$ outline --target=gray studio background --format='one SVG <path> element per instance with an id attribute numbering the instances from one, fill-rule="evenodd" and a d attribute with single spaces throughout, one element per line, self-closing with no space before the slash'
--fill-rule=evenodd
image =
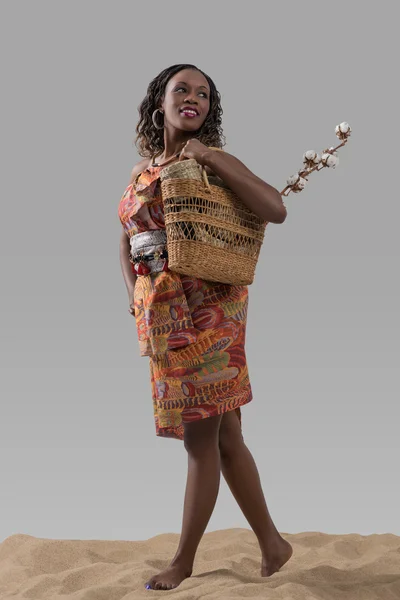
<path id="1" fill-rule="evenodd" d="M 397 180 L 398 134 L 397 20 L 392 2 L 374 4 L 305 2 L 198 2 L 188 8 L 180 2 L 88 2 L 2 2 L 1 36 L 2 84 L 2 155 L 0 245 L 1 275 L 1 306 L 0 541 L 17 532 L 45 538 L 138 540 L 169 532 L 180 533 L 187 464 L 183 442 L 155 437 L 147 358 L 140 358 L 134 319 L 128 312 L 128 301 L 119 263 L 120 226 L 117 205 L 139 157 L 133 144 L 139 104 L 151 79 L 166 67 L 182 61 L 196 64 L 213 78 L 222 96 L 225 148 L 265 180 L 282 191 L 287 177 L 301 167 L 303 152 L 337 145 L 334 127 L 348 120 L 354 134 L 339 152 L 340 166 L 311 175 L 306 190 L 285 200 L 289 215 L 283 225 L 269 224 L 250 298 L 246 347 L 254 400 L 242 409 L 244 438 L 256 460 L 272 517 L 280 532 L 322 531 L 328 533 L 400 533 L 398 468 L 399 462 L 399 197 Z M 207 531 L 249 526 L 221 476 L 220 495 Z"/>

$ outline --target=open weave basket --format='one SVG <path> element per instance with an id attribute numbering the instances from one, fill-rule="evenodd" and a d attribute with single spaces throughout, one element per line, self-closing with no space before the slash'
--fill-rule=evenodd
<path id="1" fill-rule="evenodd" d="M 194 158 L 171 164 L 160 171 L 161 191 L 164 208 L 169 268 L 179 273 L 193 276 L 206 280 L 237 285 L 248 285 L 253 282 L 255 270 L 265 233 L 266 222 L 255 214 L 217 177 L 208 177 L 205 169 Z"/>

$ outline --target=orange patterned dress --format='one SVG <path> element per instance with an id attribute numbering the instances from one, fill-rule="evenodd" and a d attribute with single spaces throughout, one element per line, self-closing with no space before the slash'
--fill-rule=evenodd
<path id="1" fill-rule="evenodd" d="M 134 292 L 134 305 L 140 355 L 149 357 L 151 386 L 156 435 L 183 440 L 184 428 L 182 424 L 235 410 L 241 424 L 241 407 L 253 400 L 245 352 L 245 341 L 248 301 L 248 286 L 232 285 L 208 281 L 170 271 L 164 271 L 137 277 Z M 126 188 L 119 203 L 118 216 L 128 237 L 152 229 L 165 229 L 159 174 L 163 166 L 147 168 Z"/>

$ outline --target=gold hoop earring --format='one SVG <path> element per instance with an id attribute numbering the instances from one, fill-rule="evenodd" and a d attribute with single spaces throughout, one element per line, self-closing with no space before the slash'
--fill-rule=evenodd
<path id="1" fill-rule="evenodd" d="M 152 120 L 154 125 L 156 129 L 162 129 L 164 128 L 164 124 L 160 125 L 156 123 L 156 113 L 159 112 L 163 115 L 164 114 L 160 109 L 156 109 L 153 113 L 152 116 Z"/>

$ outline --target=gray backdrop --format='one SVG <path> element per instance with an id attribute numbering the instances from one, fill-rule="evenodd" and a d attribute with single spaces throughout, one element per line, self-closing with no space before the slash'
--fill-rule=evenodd
<path id="1" fill-rule="evenodd" d="M 180 62 L 193 62 L 213 78 L 222 96 L 225 147 L 259 176 L 282 191 L 287 177 L 301 167 L 303 151 L 336 145 L 335 125 L 347 120 L 354 135 L 339 153 L 339 168 L 312 174 L 306 190 L 285 200 L 289 215 L 283 225 L 269 224 L 250 298 L 246 347 L 254 400 L 242 409 L 244 438 L 257 463 L 271 514 L 280 532 L 320 531 L 330 533 L 400 533 L 398 469 L 399 461 L 399 259 L 398 124 L 398 36 L 395 3 L 300 2 L 196 2 L 95 2 L 90 1 L 2 2 L 1 43 L 2 70 L 1 285 L 1 430 L 0 541 L 17 532 L 46 538 L 141 539 L 168 532 L 180 532 L 187 463 L 183 442 L 155 437 L 147 358 L 140 358 L 134 319 L 130 314 L 119 262 L 120 225 L 116 209 L 138 155 L 133 144 L 139 104 L 151 79 L 165 67 Z M 219 498 L 207 531 L 249 526 L 222 478 Z"/>

